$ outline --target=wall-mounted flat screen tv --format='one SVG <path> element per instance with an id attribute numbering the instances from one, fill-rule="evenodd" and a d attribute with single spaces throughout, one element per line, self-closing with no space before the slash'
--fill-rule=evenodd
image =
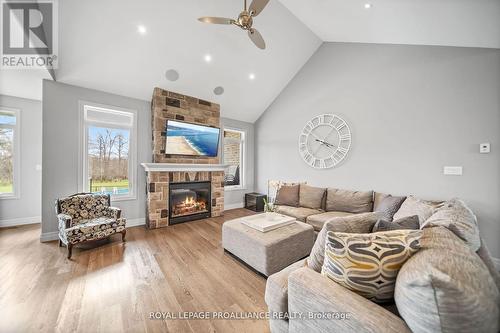
<path id="1" fill-rule="evenodd" d="M 198 156 L 215 157 L 218 155 L 218 149 L 220 129 L 211 127 L 176 121 L 168 120 L 167 122 L 166 135 L 166 145 L 165 154 L 176 155 Z"/>

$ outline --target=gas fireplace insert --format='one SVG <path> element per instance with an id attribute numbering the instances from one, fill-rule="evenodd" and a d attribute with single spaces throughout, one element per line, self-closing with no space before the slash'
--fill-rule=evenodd
<path id="1" fill-rule="evenodd" d="M 169 225 L 211 217 L 211 182 L 184 182 L 182 183 L 170 183 L 169 190 Z"/>

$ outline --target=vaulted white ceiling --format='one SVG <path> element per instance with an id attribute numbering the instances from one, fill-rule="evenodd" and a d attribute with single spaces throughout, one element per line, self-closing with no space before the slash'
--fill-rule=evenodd
<path id="1" fill-rule="evenodd" d="M 268 48 L 263 51 L 255 47 L 244 32 L 233 26 L 209 25 L 197 22 L 199 16 L 222 16 L 235 18 L 242 9 L 243 0 L 84 0 L 59 0 L 59 68 L 56 72 L 58 81 L 149 101 L 155 86 L 220 103 L 222 116 L 252 122 L 259 117 L 316 50 L 322 41 L 464 46 L 500 48 L 500 0 L 271 0 L 268 6 L 255 20 L 254 26 L 263 34 Z M 0 93 L 34 99 L 42 99 L 41 79 L 50 77 L 46 71 L 26 71 L 0 70 Z M 180 79 L 174 83 L 165 79 L 165 71 L 172 68 L 179 71 Z M 216 97 L 212 90 L 218 86 L 224 86 L 225 94 Z M 143 25 L 147 31 L 144 35 L 137 32 L 138 25 Z M 212 63 L 206 63 L 203 59 L 206 54 L 212 55 Z M 255 80 L 249 80 L 249 73 L 255 74 Z M 367 3 L 371 4 L 371 9 L 364 9 Z"/>
<path id="2" fill-rule="evenodd" d="M 306 0 L 280 0 L 283 4 L 324 41 L 333 42 L 351 42 L 374 43 L 429 45 L 460 46 L 469 47 L 500 48 L 500 0 Z M 364 8 L 367 3 L 370 8 Z"/>

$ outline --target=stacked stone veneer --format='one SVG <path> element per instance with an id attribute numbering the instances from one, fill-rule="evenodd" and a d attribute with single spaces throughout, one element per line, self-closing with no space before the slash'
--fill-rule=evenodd
<path id="1" fill-rule="evenodd" d="M 166 124 L 168 120 L 177 120 L 206 126 L 210 126 L 220 128 L 220 105 L 192 97 L 163 90 L 155 87 L 154 91 L 152 105 L 152 121 L 153 143 L 153 163 L 182 163 L 205 164 L 218 164 L 220 160 L 218 156 L 214 158 L 206 157 L 180 156 L 174 156 L 165 154 L 165 146 L 166 142 L 165 137 Z"/>
<path id="2" fill-rule="evenodd" d="M 167 120 L 175 120 L 220 128 L 220 108 L 217 104 L 157 88 L 155 88 L 152 103 L 152 127 L 153 163 L 214 164 L 220 164 L 220 157 L 213 158 L 186 156 L 172 156 L 164 153 L 166 140 L 165 135 Z M 146 226 L 151 229 L 164 227 L 169 225 L 169 183 L 204 181 L 211 181 L 211 217 L 222 216 L 224 209 L 224 171 L 200 172 L 189 172 L 149 171 L 147 175 L 147 203 Z"/>

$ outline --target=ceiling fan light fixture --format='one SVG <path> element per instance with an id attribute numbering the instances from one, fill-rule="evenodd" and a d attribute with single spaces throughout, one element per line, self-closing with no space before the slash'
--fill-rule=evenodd
<path id="1" fill-rule="evenodd" d="M 250 80 L 255 80 L 256 76 L 254 73 L 250 73 L 248 77 Z"/>
<path id="2" fill-rule="evenodd" d="M 204 57 L 205 62 L 210 63 L 212 60 L 212 56 L 210 54 L 206 54 Z"/>
<path id="3" fill-rule="evenodd" d="M 365 9 L 370 9 L 372 6 L 373 5 L 369 3 L 365 3 L 364 6 Z"/>

